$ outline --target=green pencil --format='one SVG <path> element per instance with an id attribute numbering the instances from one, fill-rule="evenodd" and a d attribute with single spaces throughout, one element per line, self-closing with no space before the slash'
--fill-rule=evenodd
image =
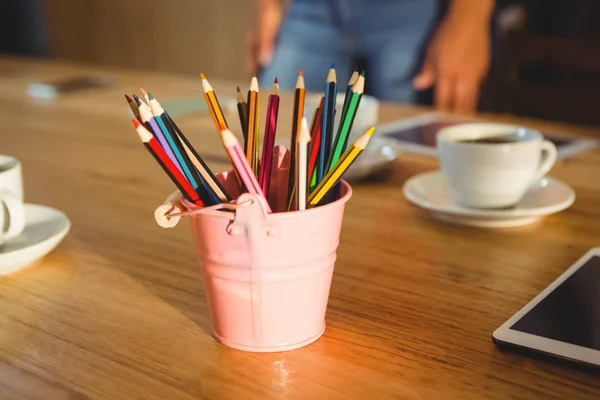
<path id="1" fill-rule="evenodd" d="M 327 164 L 327 170 L 330 170 L 336 163 L 347 147 L 349 136 L 362 96 L 364 89 L 364 82 L 365 80 L 363 72 L 358 78 L 352 88 L 346 112 L 341 117 L 337 133 L 332 147 L 332 151 Z"/>

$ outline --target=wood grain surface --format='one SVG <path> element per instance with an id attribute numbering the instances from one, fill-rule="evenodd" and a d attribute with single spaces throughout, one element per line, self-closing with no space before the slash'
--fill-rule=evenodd
<path id="1" fill-rule="evenodd" d="M 123 93 L 137 92 L 142 85 L 163 102 L 178 97 L 202 98 L 199 78 L 113 70 L 120 80 L 113 88 L 82 92 L 49 101 L 32 100 L 25 95 L 26 83 L 97 70 L 91 66 L 1 58 L 0 63 L 0 152 L 17 156 L 23 163 L 25 200 L 62 209 L 74 222 L 70 233 L 55 251 L 26 269 L 0 278 L 0 399 L 108 399 L 414 399 L 599 399 L 600 379 L 596 373 L 498 350 L 491 340 L 491 333 L 592 247 L 600 245 L 600 151 L 593 151 L 557 165 L 549 174 L 574 186 L 578 196 L 572 208 L 527 227 L 503 230 L 484 230 L 440 223 L 402 197 L 401 186 L 412 175 L 437 168 L 435 159 L 403 154 L 385 179 L 354 184 L 354 196 L 348 204 L 331 291 L 325 336 L 308 347 L 288 353 L 254 354 L 229 349 L 211 338 L 209 317 L 201 275 L 187 220 L 172 229 L 160 229 L 153 220 L 153 211 L 173 190 L 172 185 L 141 144 L 130 123 Z M 194 113 L 176 118 L 179 125 L 215 170 L 227 169 L 227 161 L 209 114 Z M 569 133 L 596 134 L 597 130 L 500 116 L 493 118 Z M 399 105 L 382 105 L 380 120 L 386 121 L 428 111 Z M 219 96 L 235 96 L 235 84 L 212 82 Z M 285 126 L 291 114 L 290 96 L 283 97 L 280 125 Z"/>

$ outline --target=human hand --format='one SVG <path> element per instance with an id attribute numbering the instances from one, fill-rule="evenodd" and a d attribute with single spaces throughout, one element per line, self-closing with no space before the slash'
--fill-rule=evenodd
<path id="1" fill-rule="evenodd" d="M 481 84 L 489 69 L 490 54 L 490 41 L 489 20 L 476 14 L 462 14 L 461 16 L 451 15 L 443 21 L 428 48 L 423 68 L 413 81 L 414 89 L 423 90 L 435 86 L 435 96 L 434 107 L 451 111 L 468 112 L 476 111 L 480 88 Z"/>
<path id="2" fill-rule="evenodd" d="M 257 0 L 257 10 L 253 29 L 248 33 L 246 38 L 247 50 L 247 58 L 246 62 L 248 71 L 251 75 L 255 75 L 261 68 L 269 63 L 273 54 L 276 39 L 281 23 L 283 10 L 280 0 Z"/>

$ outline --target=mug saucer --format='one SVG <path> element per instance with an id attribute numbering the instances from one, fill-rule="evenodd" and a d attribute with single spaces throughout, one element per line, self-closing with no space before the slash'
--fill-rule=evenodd
<path id="1" fill-rule="evenodd" d="M 28 266 L 44 256 L 54 249 L 62 240 L 70 229 L 71 223 L 68 217 L 62 212 L 50 207 L 34 204 L 25 203 L 24 207 L 26 222 L 24 230 L 17 236 L 8 240 L 0 245 L 0 276 L 13 272 Z"/>
<path id="2" fill-rule="evenodd" d="M 543 178 L 529 188 L 519 203 L 514 207 L 502 209 L 474 209 L 461 206 L 455 203 L 450 187 L 444 178 L 441 171 L 435 171 L 417 175 L 411 178 L 404 184 L 403 191 L 406 198 L 414 204 L 433 212 L 436 217 L 445 221 L 464 225 L 488 228 L 501 228 L 522 226 L 530 224 L 546 216 L 563 210 L 572 205 L 575 199 L 575 192 L 570 186 L 558 180 L 548 177 Z"/>

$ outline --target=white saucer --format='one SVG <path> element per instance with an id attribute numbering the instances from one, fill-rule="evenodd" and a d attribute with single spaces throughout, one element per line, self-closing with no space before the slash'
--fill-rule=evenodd
<path id="1" fill-rule="evenodd" d="M 514 207 L 506 209 L 472 209 L 456 205 L 450 189 L 440 170 L 421 174 L 411 178 L 405 183 L 403 191 L 408 200 L 417 205 L 434 212 L 435 216 L 443 220 L 464 225 L 489 228 L 501 228 L 522 226 L 530 224 L 547 215 L 561 211 L 572 205 L 575 199 L 575 192 L 569 185 L 552 178 L 546 177 L 530 187 L 520 202 Z"/>
<path id="2" fill-rule="evenodd" d="M 388 138 L 380 137 L 374 135 L 365 149 L 356 160 L 344 174 L 343 179 L 347 181 L 354 181 L 365 178 L 383 170 L 397 158 L 398 148 L 395 141 Z M 283 145 L 289 148 L 290 145 L 289 140 L 276 140 L 276 145 Z"/>
<path id="3" fill-rule="evenodd" d="M 26 218 L 26 225 L 22 233 L 0 245 L 0 275 L 7 274 L 26 267 L 47 254 L 56 247 L 68 232 L 70 228 L 71 223 L 67 216 L 61 211 L 46 206 L 31 204 L 25 204 L 24 207 Z"/>

